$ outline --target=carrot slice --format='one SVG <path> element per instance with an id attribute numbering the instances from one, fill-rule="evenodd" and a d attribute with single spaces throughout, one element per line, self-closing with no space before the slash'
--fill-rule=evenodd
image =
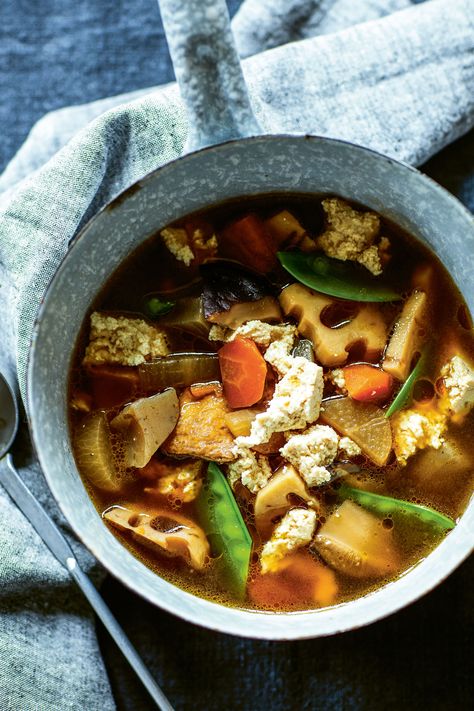
<path id="1" fill-rule="evenodd" d="M 228 225 L 223 231 L 223 248 L 228 256 L 251 265 L 258 272 L 265 273 L 271 270 L 276 264 L 276 247 L 262 220 L 257 215 L 249 214 L 248 215 Z"/>
<path id="2" fill-rule="evenodd" d="M 224 394 L 230 407 L 235 408 L 244 408 L 253 405 L 262 398 L 264 390 L 267 371 L 267 366 L 262 356 L 254 342 L 248 338 L 237 337 L 236 339 L 226 344 L 218 351 Z"/>
<path id="3" fill-rule="evenodd" d="M 290 609 L 303 606 L 315 606 L 322 607 L 334 604 L 338 593 L 338 587 L 335 574 L 330 568 L 315 560 L 311 554 L 305 551 L 301 551 L 287 556 L 282 562 L 281 566 L 277 572 L 263 574 L 257 574 L 250 579 L 248 586 L 249 598 L 257 605 L 265 609 Z"/>
<path id="4" fill-rule="evenodd" d="M 346 388 L 350 397 L 355 400 L 363 402 L 381 402 L 387 400 L 391 393 L 393 388 L 393 380 L 392 376 L 375 366 L 367 364 L 357 364 L 348 366 L 343 369 Z"/>

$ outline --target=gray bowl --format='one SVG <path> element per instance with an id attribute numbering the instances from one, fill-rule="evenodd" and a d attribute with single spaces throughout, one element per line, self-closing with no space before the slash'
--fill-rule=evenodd
<path id="1" fill-rule="evenodd" d="M 448 575 L 472 550 L 474 527 L 474 501 L 470 505 L 456 527 L 432 554 L 397 580 L 365 597 L 327 609 L 295 613 L 264 613 L 225 607 L 194 596 L 161 579 L 125 549 L 103 524 L 83 486 L 72 455 L 67 412 L 67 383 L 76 338 L 89 308 L 106 280 L 129 254 L 154 232 L 183 215 L 233 198 L 274 193 L 334 193 L 368 206 L 412 233 L 435 251 L 452 275 L 472 312 L 474 308 L 474 225 L 471 216 L 456 199 L 418 171 L 376 153 L 345 142 L 310 136 L 255 136 L 260 131 L 253 115 L 232 37 L 224 0 L 159 0 L 177 79 L 191 121 L 188 148 L 196 151 L 145 177 L 104 209 L 82 230 L 53 280 L 42 305 L 34 333 L 28 373 L 28 404 L 31 429 L 38 456 L 51 490 L 74 531 L 95 556 L 118 579 L 151 602 L 187 620 L 222 632 L 269 639 L 293 639 L 326 635 L 367 624 L 393 612 L 421 596 Z"/>
<path id="2" fill-rule="evenodd" d="M 153 233 L 182 215 L 232 198 L 277 192 L 298 193 L 335 193 L 368 206 L 415 235 L 440 257 L 462 292 L 470 310 L 474 312 L 474 225 L 469 212 L 445 190 L 416 170 L 368 150 L 340 141 L 317 137 L 264 136 L 228 142 L 190 154 L 150 174 L 100 212 L 80 233 L 49 287 L 36 324 L 28 373 L 28 400 L 31 428 L 38 456 L 53 495 L 77 535 L 104 566 L 122 582 L 154 604 L 189 621 L 227 633 L 269 639 L 292 639 L 327 635 L 365 625 L 387 615 L 414 601 L 444 579 L 472 550 L 474 534 L 474 501 L 470 505 L 456 527 L 428 557 L 391 583 L 359 599 L 323 610 L 289 613 L 266 613 L 226 607 L 191 595 L 160 578 L 124 548 L 103 523 L 86 492 L 72 456 L 67 411 L 67 380 L 76 338 L 86 314 L 101 287 L 122 261 Z"/>

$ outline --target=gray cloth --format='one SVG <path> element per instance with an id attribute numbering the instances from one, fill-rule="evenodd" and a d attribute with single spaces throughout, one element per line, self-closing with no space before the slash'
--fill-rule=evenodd
<path id="1" fill-rule="evenodd" d="M 353 140 L 412 163 L 420 163 L 450 141 L 468 131 L 474 122 L 474 37 L 471 0 L 431 0 L 425 4 L 367 24 L 272 50 L 246 60 L 244 68 L 256 114 L 265 130 L 313 132 Z M 185 137 L 186 120 L 174 85 L 52 113 L 37 124 L 25 145 L 0 180 L 0 310 L 13 316 L 2 328 L 1 356 L 11 365 L 17 364 L 22 386 L 31 327 L 41 295 L 74 233 L 101 205 L 151 169 L 180 154 Z M 105 709 L 114 708 L 91 627 L 91 617 L 63 571 L 50 556 L 3 492 L 0 507 L 10 525 L 0 529 L 0 567 L 2 626 L 0 632 L 0 709 L 25 710 L 34 709 Z M 239 49 L 246 56 L 266 47 L 341 27 L 333 24 L 339 16 L 343 28 L 355 21 L 377 18 L 406 3 L 387 2 L 290 2 L 291 15 L 281 11 L 285 3 L 277 2 L 267 31 L 255 38 L 252 27 L 265 28 L 264 8 L 268 3 L 246 0 L 235 20 Z M 50 502 L 39 470 L 26 458 L 21 473 L 40 499 Z M 92 561 L 84 554 L 81 561 L 91 569 Z"/>
<path id="2" fill-rule="evenodd" d="M 295 0 L 246 0 L 241 9 L 236 15 L 233 22 L 233 29 L 240 56 L 245 57 L 293 41 L 335 32 L 371 20 L 376 19 L 408 7 L 412 4 L 410 0 L 366 0 L 362 2 L 351 0 Z"/>

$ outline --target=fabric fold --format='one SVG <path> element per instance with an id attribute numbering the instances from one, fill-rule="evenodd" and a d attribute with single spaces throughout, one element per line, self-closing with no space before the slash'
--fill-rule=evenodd
<path id="1" fill-rule="evenodd" d="M 235 17 L 232 24 L 237 47 L 241 56 L 246 57 L 293 41 L 335 32 L 371 20 L 379 18 L 408 7 L 412 4 L 410 0 L 371 0 L 367 2 L 354 2 L 354 0 L 245 0 Z"/>

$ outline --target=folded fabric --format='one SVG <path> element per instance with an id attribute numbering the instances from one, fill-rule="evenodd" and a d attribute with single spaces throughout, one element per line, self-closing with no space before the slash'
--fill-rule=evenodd
<path id="1" fill-rule="evenodd" d="M 354 0 L 245 0 L 232 23 L 236 43 L 241 57 L 247 57 L 262 51 L 294 41 L 334 32 L 371 20 L 379 18 L 410 6 L 412 0 L 372 0 L 368 2 L 354 2 Z"/>
<path id="2" fill-rule="evenodd" d="M 277 2 L 246 0 L 235 20 L 238 47 L 245 55 L 286 42 L 346 27 L 338 32 L 277 47 L 247 59 L 243 65 L 254 109 L 264 131 L 316 133 L 354 141 L 416 165 L 474 126 L 474 34 L 471 0 L 434 0 L 376 19 L 409 3 L 392 1 Z M 0 311 L 12 315 L 8 323 L 2 323 L 0 362 L 18 369 L 20 387 L 24 394 L 26 364 L 33 321 L 45 289 L 75 233 L 100 207 L 136 180 L 182 152 L 188 126 L 176 87 L 172 85 L 71 109 L 64 109 L 40 121 L 0 182 Z M 93 632 L 92 619 L 63 569 L 54 561 L 8 498 L 0 491 L 0 510 L 11 525 L 0 528 L 0 567 L 2 623 L 0 645 L 0 709 L 105 709 L 114 708 Z M 39 470 L 26 455 L 21 472 L 28 484 L 61 522 Z M 86 553 L 80 553 L 82 562 L 92 570 L 93 562 Z M 367 23 L 347 28 L 351 22 L 369 19 Z"/>

